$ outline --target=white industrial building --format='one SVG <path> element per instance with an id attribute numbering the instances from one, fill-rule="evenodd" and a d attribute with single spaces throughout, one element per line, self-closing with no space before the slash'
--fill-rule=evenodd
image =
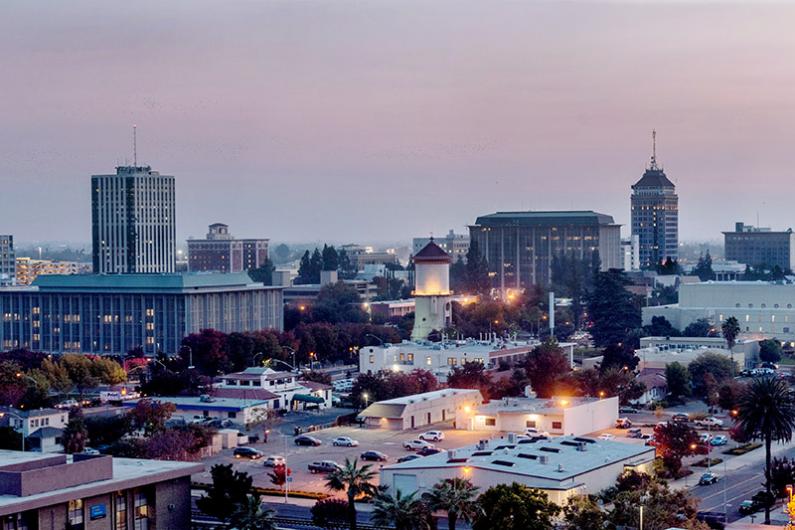
<path id="1" fill-rule="evenodd" d="M 507 397 L 500 400 L 495 400 L 464 411 L 458 418 L 456 425 L 458 429 L 510 432 L 523 433 L 528 428 L 535 428 L 542 432 L 561 435 L 581 435 L 613 427 L 618 416 L 618 397 L 596 398 L 567 398 L 563 397 L 546 399 L 532 398 Z"/>
<path id="2" fill-rule="evenodd" d="M 472 410 L 481 404 L 483 400 L 479 390 L 467 389 L 444 389 L 431 392 L 402 397 L 373 403 L 358 415 L 359 419 L 363 421 L 366 426 L 395 430 L 415 429 L 436 423 L 450 421 L 456 422 L 458 417 L 466 410 Z"/>
<path id="3" fill-rule="evenodd" d="M 711 281 L 691 284 L 682 284 L 679 289 L 679 303 L 669 305 L 646 307 L 642 309 L 643 325 L 649 325 L 654 316 L 663 316 L 676 328 L 681 330 L 697 320 L 706 319 L 718 326 L 729 317 L 736 317 L 743 333 L 753 335 L 760 338 L 771 337 L 790 341 L 795 339 L 795 284 L 756 281 L 724 282 Z"/>
<path id="4" fill-rule="evenodd" d="M 705 353 L 714 353 L 731 359 L 741 368 L 751 365 L 756 358 L 759 350 L 758 341 L 740 339 L 732 350 L 728 349 L 725 339 L 718 337 L 645 337 L 639 340 L 641 347 L 634 352 L 639 361 L 637 370 L 652 369 L 664 369 L 666 365 L 675 362 L 686 366 Z"/>
<path id="5" fill-rule="evenodd" d="M 594 494 L 613 485 L 617 477 L 627 469 L 650 473 L 656 450 L 641 443 L 615 442 L 568 436 L 535 442 L 500 439 L 485 440 L 476 445 L 428 456 L 407 462 L 382 466 L 380 473 L 380 483 L 389 487 L 393 492 L 399 490 L 405 493 L 430 491 L 438 481 L 457 477 L 468 479 L 482 491 L 496 485 L 515 482 L 544 491 L 552 502 L 564 506 L 569 497 L 576 494 Z"/>
<path id="6" fill-rule="evenodd" d="M 528 353 L 532 352 L 541 343 L 537 341 L 481 340 L 463 340 L 435 342 L 424 341 L 418 342 L 405 341 L 399 344 L 385 344 L 381 346 L 368 346 L 359 349 L 359 368 L 361 373 L 384 371 L 407 372 L 417 369 L 429 370 L 442 382 L 446 381 L 448 373 L 455 367 L 459 367 L 468 362 L 476 362 L 484 364 L 487 369 L 497 368 L 502 364 L 512 365 L 518 362 L 523 362 Z M 573 355 L 574 343 L 562 343 L 558 345 L 571 360 Z"/>

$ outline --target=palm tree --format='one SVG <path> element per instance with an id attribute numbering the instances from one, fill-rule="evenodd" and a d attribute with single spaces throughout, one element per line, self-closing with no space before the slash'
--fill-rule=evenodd
<path id="1" fill-rule="evenodd" d="M 376 497 L 372 514 L 372 522 L 377 526 L 387 527 L 394 526 L 395 530 L 427 530 L 429 526 L 428 522 L 429 508 L 423 501 L 415 497 L 416 491 L 406 496 L 399 489 L 394 496 L 382 492 Z"/>
<path id="2" fill-rule="evenodd" d="M 771 450 L 772 442 L 790 442 L 795 425 L 795 403 L 789 392 L 788 384 L 784 380 L 771 377 L 754 379 L 744 390 L 739 399 L 738 416 L 738 425 L 742 432 L 752 439 L 764 439 L 766 453 L 765 468 L 765 485 L 768 499 L 771 495 Z M 770 524 L 770 507 L 766 503 L 765 516 L 765 524 Z"/>
<path id="3" fill-rule="evenodd" d="M 468 479 L 456 478 L 442 480 L 435 485 L 430 493 L 429 500 L 431 509 L 447 511 L 448 517 L 448 530 L 455 530 L 457 521 L 461 519 L 468 523 L 472 522 L 480 511 L 475 500 L 478 490 Z"/>
<path id="4" fill-rule="evenodd" d="M 736 343 L 736 339 L 740 332 L 740 326 L 737 318 L 732 316 L 726 319 L 721 326 L 722 333 L 727 343 L 727 347 L 730 352 L 732 363 L 733 375 L 735 370 L 733 349 Z"/>
<path id="5" fill-rule="evenodd" d="M 231 516 L 229 520 L 230 528 L 234 530 L 276 530 L 276 525 L 274 519 L 275 511 L 267 508 L 263 508 L 261 499 L 259 495 L 249 495 L 243 503 L 239 505 L 237 509 Z"/>
<path id="6" fill-rule="evenodd" d="M 375 493 L 376 489 L 372 482 L 377 473 L 368 465 L 358 466 L 358 459 L 355 459 L 351 462 L 347 457 L 344 466 L 328 475 L 326 485 L 327 488 L 335 491 L 346 491 L 348 502 L 348 511 L 350 530 L 357 530 L 357 523 L 355 503 L 355 499 L 361 495 L 371 495 Z"/>

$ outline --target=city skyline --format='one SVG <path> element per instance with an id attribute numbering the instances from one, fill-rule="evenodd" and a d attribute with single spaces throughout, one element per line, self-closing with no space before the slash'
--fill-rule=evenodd
<path id="1" fill-rule="evenodd" d="M 132 124 L 138 124 L 138 161 L 177 178 L 177 241 L 202 236 L 209 222 L 227 222 L 240 237 L 269 237 L 274 241 L 396 241 L 452 228 L 461 233 L 478 215 L 509 210 L 593 210 L 613 216 L 628 235 L 630 186 L 641 177 L 651 152 L 650 131 L 658 130 L 658 157 L 680 195 L 680 241 L 717 240 L 740 219 L 783 230 L 792 225 L 785 193 L 771 193 L 783 180 L 790 160 L 787 133 L 795 115 L 787 89 L 795 80 L 786 65 L 795 43 L 787 25 L 795 5 L 642 4 L 638 3 L 509 4 L 492 11 L 474 2 L 405 3 L 405 10 L 387 5 L 284 3 L 218 5 L 198 2 L 105 7 L 81 1 L 74 4 L 10 2 L 12 15 L 0 19 L 0 68 L 9 73 L 1 108 L 6 121 L 0 144 L 3 229 L 21 242 L 47 240 L 91 241 L 89 178 L 93 174 L 111 173 L 114 166 L 132 162 Z M 750 182 L 769 184 L 771 188 L 747 189 Z M 625 43 L 642 39 L 635 51 Z"/>

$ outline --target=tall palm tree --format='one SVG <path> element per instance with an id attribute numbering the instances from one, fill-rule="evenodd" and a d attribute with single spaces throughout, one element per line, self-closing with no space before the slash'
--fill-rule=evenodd
<path id="1" fill-rule="evenodd" d="M 428 522 L 429 508 L 423 501 L 415 497 L 416 491 L 406 496 L 398 489 L 394 496 L 387 493 L 379 493 L 375 500 L 372 515 L 372 522 L 377 526 L 389 527 L 394 526 L 395 530 L 427 530 L 429 526 Z"/>
<path id="2" fill-rule="evenodd" d="M 236 510 L 229 519 L 230 528 L 234 530 L 276 530 L 276 525 L 274 519 L 275 511 L 267 508 L 263 508 L 261 499 L 259 495 L 249 495 L 244 502 L 240 504 Z"/>
<path id="3" fill-rule="evenodd" d="M 738 416 L 738 426 L 746 435 L 753 439 L 764 439 L 766 453 L 765 468 L 765 484 L 767 497 L 771 497 L 771 450 L 772 442 L 787 442 L 791 440 L 795 423 L 795 402 L 790 394 L 788 385 L 784 380 L 772 377 L 755 378 L 744 390 L 739 399 Z M 765 513 L 765 524 L 770 524 L 770 507 L 766 504 Z"/>
<path id="4" fill-rule="evenodd" d="M 326 485 L 327 488 L 335 491 L 345 491 L 348 499 L 348 507 L 349 525 L 351 530 L 357 530 L 357 523 L 355 503 L 355 499 L 361 495 L 371 495 L 375 493 L 376 488 L 372 482 L 376 475 L 376 472 L 372 470 L 370 465 L 358 466 L 358 458 L 351 461 L 347 457 L 344 466 L 328 475 Z"/>
<path id="5" fill-rule="evenodd" d="M 469 480 L 456 477 L 438 482 L 433 488 L 429 496 L 429 503 L 432 510 L 445 510 L 448 515 L 448 530 L 455 530 L 457 521 L 461 519 L 468 523 L 472 522 L 479 512 L 479 508 L 475 500 L 478 490 Z"/>

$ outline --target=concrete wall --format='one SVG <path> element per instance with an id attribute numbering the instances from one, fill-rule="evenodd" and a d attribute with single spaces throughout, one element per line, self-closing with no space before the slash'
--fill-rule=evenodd
<path id="1" fill-rule="evenodd" d="M 156 484 L 155 499 L 155 521 L 157 530 L 178 530 L 190 528 L 191 507 L 190 484 L 190 477 L 182 478 Z"/>

